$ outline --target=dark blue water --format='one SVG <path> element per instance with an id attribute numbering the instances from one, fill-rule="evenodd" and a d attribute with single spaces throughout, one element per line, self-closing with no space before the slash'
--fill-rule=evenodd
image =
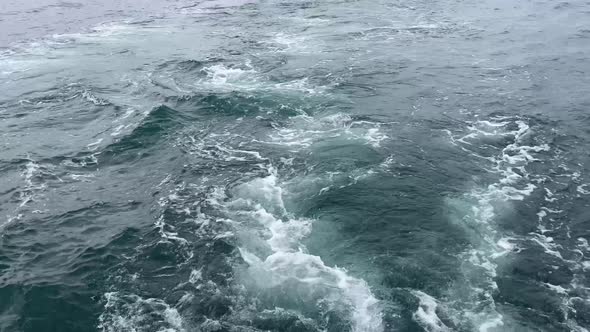
<path id="1" fill-rule="evenodd" d="M 590 4 L 582 1 L 294 1 L 113 1 L 61 2 L 46 0 L 39 2 L 4 1 L 0 11 L 0 331 L 327 331 L 331 332 L 416 331 L 588 331 L 590 327 L 590 183 L 589 172 Z"/>

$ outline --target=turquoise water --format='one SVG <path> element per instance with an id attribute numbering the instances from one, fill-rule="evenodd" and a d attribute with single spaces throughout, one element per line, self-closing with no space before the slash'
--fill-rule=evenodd
<path id="1" fill-rule="evenodd" d="M 589 22 L 590 8 L 586 2 L 432 1 L 173 1 L 137 2 L 4 3 L 0 15 L 0 292 L 0 331 L 355 331 L 586 331 L 590 328 L 589 161 Z"/>

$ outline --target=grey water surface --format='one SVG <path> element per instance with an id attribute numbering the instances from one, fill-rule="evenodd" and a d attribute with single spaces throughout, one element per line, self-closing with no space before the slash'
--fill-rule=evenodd
<path id="1" fill-rule="evenodd" d="M 589 331 L 590 317 L 590 3 L 583 1 L 442 0 L 438 1 L 331 0 L 317 1 L 247 0 L 9 1 L 0 4 L 0 331 L 154 331 L 286 331 L 373 332 L 384 331 Z"/>

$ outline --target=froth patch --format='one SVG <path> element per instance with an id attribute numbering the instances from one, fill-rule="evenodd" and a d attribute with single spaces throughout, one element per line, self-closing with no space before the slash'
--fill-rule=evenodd
<path id="1" fill-rule="evenodd" d="M 342 113 L 337 113 L 317 118 L 304 114 L 296 116 L 290 119 L 290 125 L 279 129 L 274 133 L 270 135 L 271 143 L 278 144 L 293 148 L 309 148 L 314 144 L 325 140 L 341 138 L 341 139 L 359 141 L 374 148 L 379 148 L 382 142 L 390 137 L 383 132 L 383 127 L 390 124 L 370 121 L 358 120 L 354 119 L 350 115 Z"/>
<path id="2" fill-rule="evenodd" d="M 472 242 L 470 246 L 460 257 L 463 261 L 462 268 L 466 285 L 458 285 L 449 291 L 452 302 L 447 304 L 461 322 L 480 331 L 494 331 L 500 329 L 511 320 L 499 311 L 492 295 L 499 288 L 496 282 L 498 259 L 512 253 L 522 250 L 517 243 L 528 243 L 503 232 L 498 226 L 497 220 L 504 210 L 530 196 L 538 187 L 532 183 L 536 176 L 527 171 L 528 165 L 539 160 L 541 155 L 551 149 L 547 144 L 531 145 L 527 143 L 532 132 L 528 122 L 522 118 L 498 117 L 487 120 L 478 120 L 470 122 L 464 135 L 457 138 L 450 133 L 452 143 L 485 164 L 485 168 L 492 174 L 497 175 L 497 180 L 491 184 L 474 188 L 460 199 L 446 200 L 457 213 L 452 215 L 452 220 L 464 228 Z M 543 246 L 546 252 L 555 256 L 560 256 L 553 246 L 549 238 L 541 236 L 532 236 L 531 241 Z M 553 210 L 545 209 L 536 214 L 540 222 Z M 469 293 L 462 292 L 460 287 L 470 287 Z"/>
<path id="3" fill-rule="evenodd" d="M 296 92 L 308 94 L 318 94 L 324 91 L 324 87 L 311 85 L 306 77 L 298 79 L 279 82 L 274 82 L 254 68 L 249 60 L 241 64 L 227 64 L 219 63 L 204 67 L 201 71 L 206 77 L 194 83 L 182 87 L 186 90 L 193 90 L 198 91 L 203 88 L 213 89 L 212 90 L 225 92 L 242 91 L 257 91 Z"/>
<path id="4" fill-rule="evenodd" d="M 119 332 L 152 330 L 172 332 L 182 332 L 186 331 L 183 327 L 183 321 L 177 310 L 169 305 L 161 299 L 153 298 L 149 298 L 145 299 L 137 295 L 133 294 L 128 295 L 117 292 L 110 292 L 103 295 L 106 301 L 103 313 L 100 315 L 98 328 L 104 332 Z"/>
<path id="5" fill-rule="evenodd" d="M 436 299 L 429 295 L 421 291 L 415 291 L 411 292 L 419 299 L 419 305 L 417 310 L 413 313 L 412 318 L 424 329 L 429 332 L 448 332 L 452 331 L 441 321 L 436 312 L 438 307 L 438 303 Z"/>
<path id="6" fill-rule="evenodd" d="M 382 331 L 383 325 L 380 305 L 365 281 L 351 276 L 343 269 L 326 265 L 320 257 L 308 253 L 302 241 L 311 231 L 312 220 L 292 216 L 285 208 L 283 201 L 283 192 L 275 170 L 271 168 L 268 176 L 255 179 L 234 188 L 231 193 L 232 199 L 225 204 L 230 219 L 235 223 L 241 236 L 240 243 L 240 254 L 248 266 L 242 276 L 243 282 L 256 289 L 255 293 L 265 294 L 269 301 L 266 306 L 281 306 L 287 309 L 297 310 L 299 306 L 312 306 L 314 311 L 333 311 L 347 316 L 353 331 L 365 332 Z M 276 299 L 274 294 L 281 294 L 281 299 Z"/>

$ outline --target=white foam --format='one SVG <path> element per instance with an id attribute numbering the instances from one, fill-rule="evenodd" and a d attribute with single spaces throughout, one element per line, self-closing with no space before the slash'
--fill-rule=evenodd
<path id="1" fill-rule="evenodd" d="M 563 210 L 552 209 L 547 207 L 541 207 L 542 210 L 548 212 L 546 213 L 556 214 L 563 213 Z"/>
<path id="2" fill-rule="evenodd" d="M 364 136 L 365 140 L 371 145 L 374 147 L 378 147 L 380 146 L 380 142 L 388 138 L 388 136 L 384 134 L 379 131 L 379 128 L 370 128 Z"/>
<path id="3" fill-rule="evenodd" d="M 451 331 L 440 319 L 436 313 L 436 310 L 438 306 L 438 303 L 435 298 L 421 291 L 414 291 L 412 292 L 419 300 L 419 306 L 417 310 L 413 313 L 412 318 L 424 329 L 429 332 L 444 332 Z"/>
<path id="4" fill-rule="evenodd" d="M 551 192 L 548 188 L 544 188 L 544 189 L 546 193 L 545 197 L 545 201 L 549 202 L 553 202 L 557 200 L 556 196 L 555 198 L 553 192 Z"/>
<path id="5" fill-rule="evenodd" d="M 279 51 L 292 51 L 294 50 L 301 51 L 307 48 L 308 46 L 305 41 L 307 39 L 303 36 L 291 35 L 286 34 L 282 32 L 278 32 L 274 37 L 273 42 L 286 46 Z"/>
<path id="6" fill-rule="evenodd" d="M 581 194 L 586 195 L 590 194 L 590 190 L 587 190 L 586 187 L 590 184 L 582 184 L 577 186 L 577 192 Z"/>
<path id="7" fill-rule="evenodd" d="M 297 25 L 304 25 L 311 26 L 324 25 L 330 22 L 330 20 L 317 17 L 309 18 L 310 17 L 294 16 L 281 16 L 280 19 L 283 20 L 291 20 L 295 21 Z"/>
<path id="8" fill-rule="evenodd" d="M 0 230 L 1 230 L 12 223 L 21 219 L 22 219 L 23 215 L 23 214 L 18 213 L 20 214 L 12 215 L 7 215 L 7 220 L 1 224 L 0 225 Z"/>
<path id="9" fill-rule="evenodd" d="M 193 284 L 195 284 L 202 279 L 202 269 L 197 269 L 199 270 L 193 269 L 189 277 L 189 282 Z"/>
<path id="10" fill-rule="evenodd" d="M 226 133 L 222 135 L 217 135 L 209 134 L 204 137 L 198 138 L 191 136 L 180 136 L 175 143 L 180 146 L 184 146 L 190 154 L 196 155 L 205 159 L 229 161 L 263 161 L 267 160 L 258 151 L 242 149 L 231 147 L 233 141 L 237 138 L 236 134 Z"/>
<path id="11" fill-rule="evenodd" d="M 516 243 L 518 239 L 501 234 L 496 228 L 495 220 L 503 207 L 508 207 L 515 201 L 521 201 L 532 194 L 538 187 L 532 183 L 531 176 L 527 171 L 527 165 L 538 160 L 537 154 L 549 151 L 548 144 L 533 146 L 523 144 L 523 139 L 532 132 L 526 121 L 518 118 L 503 117 L 489 120 L 472 121 L 468 133 L 459 138 L 455 138 L 451 135 L 451 142 L 473 156 L 490 161 L 492 166 L 490 171 L 499 175 L 498 181 L 483 188 L 476 188 L 466 195 L 468 202 L 476 202 L 471 208 L 471 212 L 458 216 L 459 220 L 473 237 L 473 246 L 460 256 L 467 262 L 463 267 L 471 295 L 457 290 L 451 290 L 451 297 L 457 297 L 453 301 L 455 313 L 460 317 L 465 317 L 481 331 L 497 330 L 504 325 L 504 317 L 497 311 L 492 294 L 498 287 L 495 281 L 498 259 L 512 252 L 520 250 Z M 490 140 L 498 137 L 498 142 L 509 141 L 504 147 L 498 147 L 498 154 L 490 156 L 482 156 L 476 149 Z M 532 240 L 542 245 L 547 253 L 561 258 L 558 248 L 550 238 L 536 235 Z M 538 220 L 542 222 L 548 214 L 562 212 L 543 207 L 537 214 Z M 553 194 L 545 188 L 546 199 L 552 199 Z"/>
<path id="12" fill-rule="evenodd" d="M 542 222 L 544 218 L 545 217 L 547 216 L 547 212 L 543 210 L 542 210 L 537 213 L 539 223 L 540 222 Z"/>
<path id="13" fill-rule="evenodd" d="M 208 77 L 199 81 L 193 86 L 188 87 L 193 90 L 196 88 L 200 89 L 207 88 L 229 92 L 238 91 L 252 91 L 257 90 L 280 91 L 293 91 L 302 92 L 310 94 L 322 93 L 324 89 L 318 86 L 314 86 L 310 84 L 307 78 L 303 78 L 279 83 L 269 82 L 267 78 L 254 69 L 251 64 L 247 61 L 243 66 L 230 66 L 223 64 L 216 64 L 201 69 Z"/>
<path id="14" fill-rule="evenodd" d="M 93 94 L 88 90 L 84 90 L 82 93 L 82 97 L 86 100 L 98 106 L 105 106 L 110 105 L 110 102 L 102 98 L 98 97 Z"/>
<path id="15" fill-rule="evenodd" d="M 465 151 L 479 158 L 490 160 L 494 165 L 491 171 L 500 175 L 501 179 L 484 190 L 476 191 L 475 197 L 479 197 L 478 206 L 472 216 L 466 220 L 475 221 L 476 233 L 479 237 L 478 245 L 471 252 L 470 263 L 483 269 L 488 277 L 483 277 L 468 268 L 470 282 L 474 293 L 482 295 L 489 300 L 476 311 L 467 310 L 466 314 L 481 331 L 490 330 L 502 330 L 503 318 L 496 310 L 491 293 L 497 286 L 494 281 L 496 272 L 496 259 L 518 248 L 511 248 L 511 244 L 501 241 L 505 238 L 494 226 L 495 214 L 501 211 L 496 205 L 502 206 L 516 200 L 522 200 L 533 193 L 536 187 L 532 182 L 541 185 L 547 180 L 544 176 L 527 173 L 527 165 L 547 158 L 539 158 L 551 148 L 545 143 L 534 146 L 523 144 L 525 138 L 533 132 L 524 119 L 504 117 L 489 121 L 475 121 L 467 134 L 458 139 L 452 138 L 452 142 Z M 562 311 L 567 314 L 574 311 L 569 294 L 574 293 L 578 294 L 583 293 L 576 280 L 585 273 L 584 249 L 585 245 L 584 239 L 578 241 L 578 246 L 574 250 L 565 248 L 547 233 L 559 229 L 563 225 L 553 225 L 553 215 L 565 212 L 550 205 L 540 207 L 537 216 L 538 223 L 536 232 L 530 233 L 528 237 L 514 240 L 527 244 L 540 247 L 545 254 L 553 256 L 569 266 L 574 273 L 570 287 L 545 283 L 544 287 L 550 289 L 562 298 Z M 481 137 L 486 142 L 496 137 L 501 138 L 497 142 L 510 141 L 497 155 L 490 157 L 480 156 L 473 147 L 479 147 L 478 142 Z M 544 187 L 544 202 L 553 203 L 563 198 L 563 194 L 556 194 Z M 565 175 L 575 182 L 580 182 L 581 172 L 570 170 L 564 163 L 558 166 L 571 174 Z M 584 331 L 572 317 L 566 317 L 566 324 L 573 331 Z M 459 299 L 473 306 L 477 297 L 466 296 L 467 301 Z M 563 257 L 567 252 L 576 254 L 574 259 L 567 260 Z M 579 194 L 586 194 L 587 190 L 581 185 L 576 188 Z M 490 241 L 502 237 L 494 245 Z M 461 315 L 461 307 L 456 314 Z M 567 237 L 571 236 L 568 229 Z M 517 128 L 511 129 L 515 124 Z M 494 202 L 491 206 L 486 204 Z"/>
<path id="16" fill-rule="evenodd" d="M 309 94 L 317 94 L 325 92 L 325 88 L 320 86 L 314 86 L 310 84 L 308 78 L 301 78 L 303 79 L 298 79 L 291 81 L 280 83 L 276 83 L 272 85 L 272 89 L 278 90 L 289 91 L 296 91 L 303 92 Z"/>
<path id="17" fill-rule="evenodd" d="M 549 283 L 543 283 L 547 288 L 551 289 L 551 290 L 563 295 L 567 294 L 567 289 L 566 289 L 563 287 L 558 285 L 554 285 Z"/>
<path id="18" fill-rule="evenodd" d="M 163 212 L 162 212 L 154 223 L 154 227 L 159 233 L 161 238 L 160 242 L 165 243 L 171 243 L 175 245 L 179 254 L 181 255 L 182 261 L 178 263 L 178 267 L 189 263 L 194 256 L 194 252 L 188 240 L 180 235 L 176 230 L 175 225 L 168 223 Z M 185 204 L 186 196 L 179 194 L 186 190 L 187 184 L 183 182 L 169 189 L 168 192 L 158 199 L 157 203 L 159 204 L 163 211 L 167 208 L 172 208 L 178 213 L 184 213 L 188 219 L 191 214 L 191 210 Z M 166 176 L 158 185 L 159 189 L 170 182 L 170 177 Z"/>
<path id="19" fill-rule="evenodd" d="M 222 64 L 217 64 L 204 68 L 203 71 L 207 73 L 207 75 L 211 83 L 217 85 L 222 85 L 241 83 L 248 82 L 255 82 L 253 75 L 257 73 L 252 69 L 231 68 L 226 66 Z"/>
<path id="20" fill-rule="evenodd" d="M 489 318 L 479 325 L 478 330 L 480 332 L 484 332 L 493 331 L 500 327 L 504 325 L 503 316 L 499 314 L 494 314 L 492 318 Z"/>
<path id="21" fill-rule="evenodd" d="M 155 186 L 158 188 L 162 187 L 163 185 L 167 183 L 171 180 L 172 176 L 171 174 L 167 174 L 165 178 L 157 185 Z"/>
<path id="22" fill-rule="evenodd" d="M 118 125 L 113 131 L 110 135 L 114 137 L 117 136 L 118 136 L 123 132 L 121 131 L 127 127 L 124 125 Z"/>
<path id="23" fill-rule="evenodd" d="M 19 203 L 12 213 L 13 214 L 7 216 L 7 221 L 0 226 L 3 227 L 15 221 L 20 220 L 23 216 L 23 209 L 25 209 L 29 203 L 34 202 L 47 188 L 47 183 L 35 180 L 37 176 L 46 175 L 53 175 L 50 170 L 50 166 L 42 166 L 30 159 L 25 166 L 25 168 L 21 174 L 24 179 L 24 186 L 18 192 Z M 59 182 L 64 180 L 58 178 Z"/>
<path id="24" fill-rule="evenodd" d="M 497 252 L 496 252 L 490 256 L 494 259 L 512 252 L 518 252 L 520 249 L 513 241 L 517 240 L 516 239 L 509 237 L 501 237 L 496 243 L 497 247 L 502 250 Z"/>
<path id="25" fill-rule="evenodd" d="M 155 226 L 159 231 L 162 238 L 166 240 L 176 241 L 182 244 L 187 245 L 188 245 L 188 241 L 184 238 L 180 237 L 177 232 L 169 231 L 170 227 L 165 221 L 163 215 L 159 217 L 154 224 Z M 192 251 L 189 253 L 192 255 Z"/>
<path id="26" fill-rule="evenodd" d="M 70 177 L 74 180 L 85 182 L 89 182 L 91 181 L 90 179 L 95 177 L 95 175 L 93 174 L 70 174 Z"/>
<path id="27" fill-rule="evenodd" d="M 128 108 L 125 113 L 118 119 L 116 121 L 122 120 L 127 118 L 136 112 L 136 110 L 131 108 Z"/>
<path id="28" fill-rule="evenodd" d="M 118 332 L 141 331 L 151 330 L 154 319 L 158 321 L 159 325 L 165 325 L 158 331 L 165 332 L 184 332 L 183 321 L 177 310 L 169 305 L 163 300 L 155 298 L 149 298 L 145 299 L 135 294 L 127 295 L 120 294 L 119 292 L 109 292 L 104 295 L 106 302 L 103 313 L 100 315 L 98 328 L 104 332 Z"/>
<path id="29" fill-rule="evenodd" d="M 540 211 L 537 214 L 539 223 L 543 222 L 545 217 L 549 214 L 558 214 L 564 212 L 561 210 L 552 209 L 545 207 L 541 207 Z"/>
<path id="30" fill-rule="evenodd" d="M 324 117 L 316 118 L 304 114 L 292 117 L 290 126 L 280 128 L 269 136 L 271 140 L 269 143 L 282 145 L 294 148 L 308 148 L 317 142 L 339 137 L 343 139 L 359 141 L 376 148 L 380 147 L 381 143 L 390 137 L 382 132 L 381 127 L 388 124 L 366 121 L 354 121 L 350 115 L 342 113 L 335 113 Z"/>
<path id="31" fill-rule="evenodd" d="M 250 266 L 250 272 L 263 283 L 258 284 L 258 287 L 271 289 L 285 285 L 289 285 L 291 291 L 301 297 L 309 296 L 313 298 L 319 296 L 324 298 L 330 306 L 337 308 L 343 306 L 350 308 L 353 331 L 364 332 L 379 331 L 383 330 L 382 316 L 378 301 L 373 295 L 365 281 L 349 276 L 343 269 L 326 266 L 320 257 L 308 254 L 301 251 L 295 252 L 277 252 L 273 253 L 262 260 L 246 250 L 242 249 L 242 254 L 245 260 Z"/>
<path id="32" fill-rule="evenodd" d="M 534 236 L 532 238 L 531 236 L 531 241 L 535 242 L 543 248 L 545 253 L 556 257 L 562 260 L 563 260 L 563 258 L 560 252 L 559 253 L 560 246 L 554 242 L 552 237 L 545 236 L 544 234 L 532 233 L 530 234 Z"/>
<path id="33" fill-rule="evenodd" d="M 71 159 L 63 160 L 62 164 L 68 167 L 79 168 L 83 168 L 90 164 L 97 164 L 98 162 L 97 155 L 101 154 L 99 152 L 93 152 L 95 153 L 78 158 L 75 161 Z"/>
<path id="34" fill-rule="evenodd" d="M 308 253 L 301 242 L 311 231 L 311 220 L 303 218 L 293 218 L 286 210 L 282 198 L 283 190 L 279 184 L 276 172 L 271 168 L 268 176 L 256 179 L 238 186 L 232 192 L 233 199 L 226 206 L 232 218 L 247 235 L 242 238 L 240 249 L 242 256 L 249 266 L 248 275 L 260 289 L 271 290 L 278 287 L 288 287 L 295 297 L 307 297 L 310 302 L 322 299 L 334 308 L 348 308 L 354 331 L 362 332 L 383 331 L 383 323 L 379 302 L 373 295 L 365 281 L 348 275 L 346 271 L 340 268 L 327 266 L 320 257 Z M 266 250 L 260 250 L 260 240 L 266 246 Z M 252 232 L 262 226 L 259 234 Z"/>
<path id="35" fill-rule="evenodd" d="M 590 252 L 590 247 L 589 243 L 587 239 L 582 237 L 580 237 L 577 239 L 578 245 L 578 247 L 583 250 L 587 252 Z"/>
<path id="36" fill-rule="evenodd" d="M 91 151 L 94 151 L 99 147 L 100 143 L 105 139 L 101 138 L 96 141 L 92 143 L 87 144 L 87 148 Z"/>

